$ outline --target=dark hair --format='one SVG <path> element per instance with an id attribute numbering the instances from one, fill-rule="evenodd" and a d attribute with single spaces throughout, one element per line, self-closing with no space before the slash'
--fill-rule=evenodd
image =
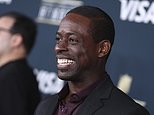
<path id="1" fill-rule="evenodd" d="M 0 16 L 0 17 L 4 17 L 4 16 L 13 18 L 14 20 L 15 18 L 15 21 L 13 25 L 10 29 L 10 32 L 13 34 L 19 33 L 23 38 L 23 44 L 25 48 L 27 55 L 30 52 L 34 45 L 36 37 L 37 31 L 37 24 L 29 17 L 25 15 L 18 12 L 12 11 L 13 12 L 8 12 L 1 15 Z"/>
<path id="2" fill-rule="evenodd" d="M 111 43 L 111 47 L 114 41 L 115 32 L 114 25 L 114 24 L 112 20 L 109 15 L 99 8 L 98 7 L 90 6 L 80 6 L 78 7 L 77 7 L 69 11 L 66 15 L 70 13 L 73 13 L 84 16 L 90 19 L 92 24 L 92 28 L 90 29 L 90 33 L 91 33 L 93 37 L 96 42 L 99 42 L 105 39 L 109 40 Z"/>

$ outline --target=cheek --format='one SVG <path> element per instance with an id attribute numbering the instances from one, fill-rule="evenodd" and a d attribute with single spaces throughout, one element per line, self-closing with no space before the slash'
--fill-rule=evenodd
<path id="1" fill-rule="evenodd" d="M 72 52 L 77 56 L 75 57 L 82 57 L 86 55 L 86 51 L 84 47 L 80 46 L 75 47 L 71 48 Z"/>
<path id="2" fill-rule="evenodd" d="M 88 65 L 92 65 L 91 64 L 96 62 L 97 60 L 97 56 L 96 49 L 91 47 L 92 48 L 86 47 L 88 48 L 83 50 L 81 55 L 85 64 L 86 62 Z"/>
<path id="3" fill-rule="evenodd" d="M 84 48 L 80 45 L 78 46 L 74 46 L 69 49 L 69 53 L 74 59 L 77 65 L 78 65 L 82 64 L 88 60 L 85 48 Z"/>
<path id="4" fill-rule="evenodd" d="M 6 40 L 0 38 L 0 45 L 1 43 L 0 47 L 3 48 L 4 48 L 4 50 L 11 48 L 11 44 L 8 38 L 4 39 Z"/>
<path id="5" fill-rule="evenodd" d="M 70 52 L 69 51 L 70 55 L 72 55 L 73 56 L 78 64 L 84 64 L 82 65 L 88 64 L 89 65 L 92 61 L 93 63 L 93 58 L 94 58 L 96 54 L 93 52 L 95 52 L 95 48 L 89 46 L 79 45 L 77 46 L 72 46 L 74 47 L 71 46 L 69 50 Z"/>
<path id="6" fill-rule="evenodd" d="M 77 57 L 80 62 L 81 63 L 85 64 L 89 63 L 90 60 L 88 59 L 90 58 L 88 52 L 88 50 L 84 49 L 86 48 L 80 47 L 81 48 L 77 51 L 79 52 L 75 52 L 77 53 Z"/>

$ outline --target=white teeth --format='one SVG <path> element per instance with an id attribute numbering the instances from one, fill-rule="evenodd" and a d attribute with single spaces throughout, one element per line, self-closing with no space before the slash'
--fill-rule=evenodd
<path id="1" fill-rule="evenodd" d="M 75 62 L 73 60 L 65 59 L 59 59 L 57 60 L 58 64 L 63 65 L 69 65 Z"/>

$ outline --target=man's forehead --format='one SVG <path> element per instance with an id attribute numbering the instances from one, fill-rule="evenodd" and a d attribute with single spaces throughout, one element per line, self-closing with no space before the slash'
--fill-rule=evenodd
<path id="1" fill-rule="evenodd" d="M 59 28 L 71 28 L 73 31 L 73 29 L 77 30 L 77 29 L 81 28 L 85 29 L 90 28 L 91 22 L 91 20 L 86 17 L 76 14 L 72 13 L 70 13 L 66 15 L 61 22 Z M 77 28 L 74 28 L 75 27 Z"/>
<path id="2" fill-rule="evenodd" d="M 73 13 L 69 13 L 64 17 L 64 21 L 65 19 L 74 20 L 78 20 L 82 21 L 87 20 L 85 21 L 90 21 L 90 18 L 84 16 L 79 14 Z"/>

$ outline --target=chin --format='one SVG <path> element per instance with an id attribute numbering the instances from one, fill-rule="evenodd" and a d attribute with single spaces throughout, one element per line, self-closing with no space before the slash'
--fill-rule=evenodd
<path id="1" fill-rule="evenodd" d="M 66 74 L 62 73 L 58 73 L 58 78 L 62 80 L 69 80 L 70 78 L 71 77 Z"/>
<path id="2" fill-rule="evenodd" d="M 75 71 L 63 71 L 59 70 L 58 73 L 58 78 L 62 80 L 69 81 L 73 81 L 76 77 L 77 76 Z"/>
<path id="3" fill-rule="evenodd" d="M 65 76 L 58 76 L 59 79 L 66 81 L 70 81 L 70 78 Z"/>
<path id="4" fill-rule="evenodd" d="M 68 75 L 64 74 L 66 75 L 62 74 L 64 75 L 61 74 L 58 74 L 58 78 L 65 81 L 73 81 L 74 79 L 73 75 L 68 74 L 70 75 L 66 74 Z"/>

